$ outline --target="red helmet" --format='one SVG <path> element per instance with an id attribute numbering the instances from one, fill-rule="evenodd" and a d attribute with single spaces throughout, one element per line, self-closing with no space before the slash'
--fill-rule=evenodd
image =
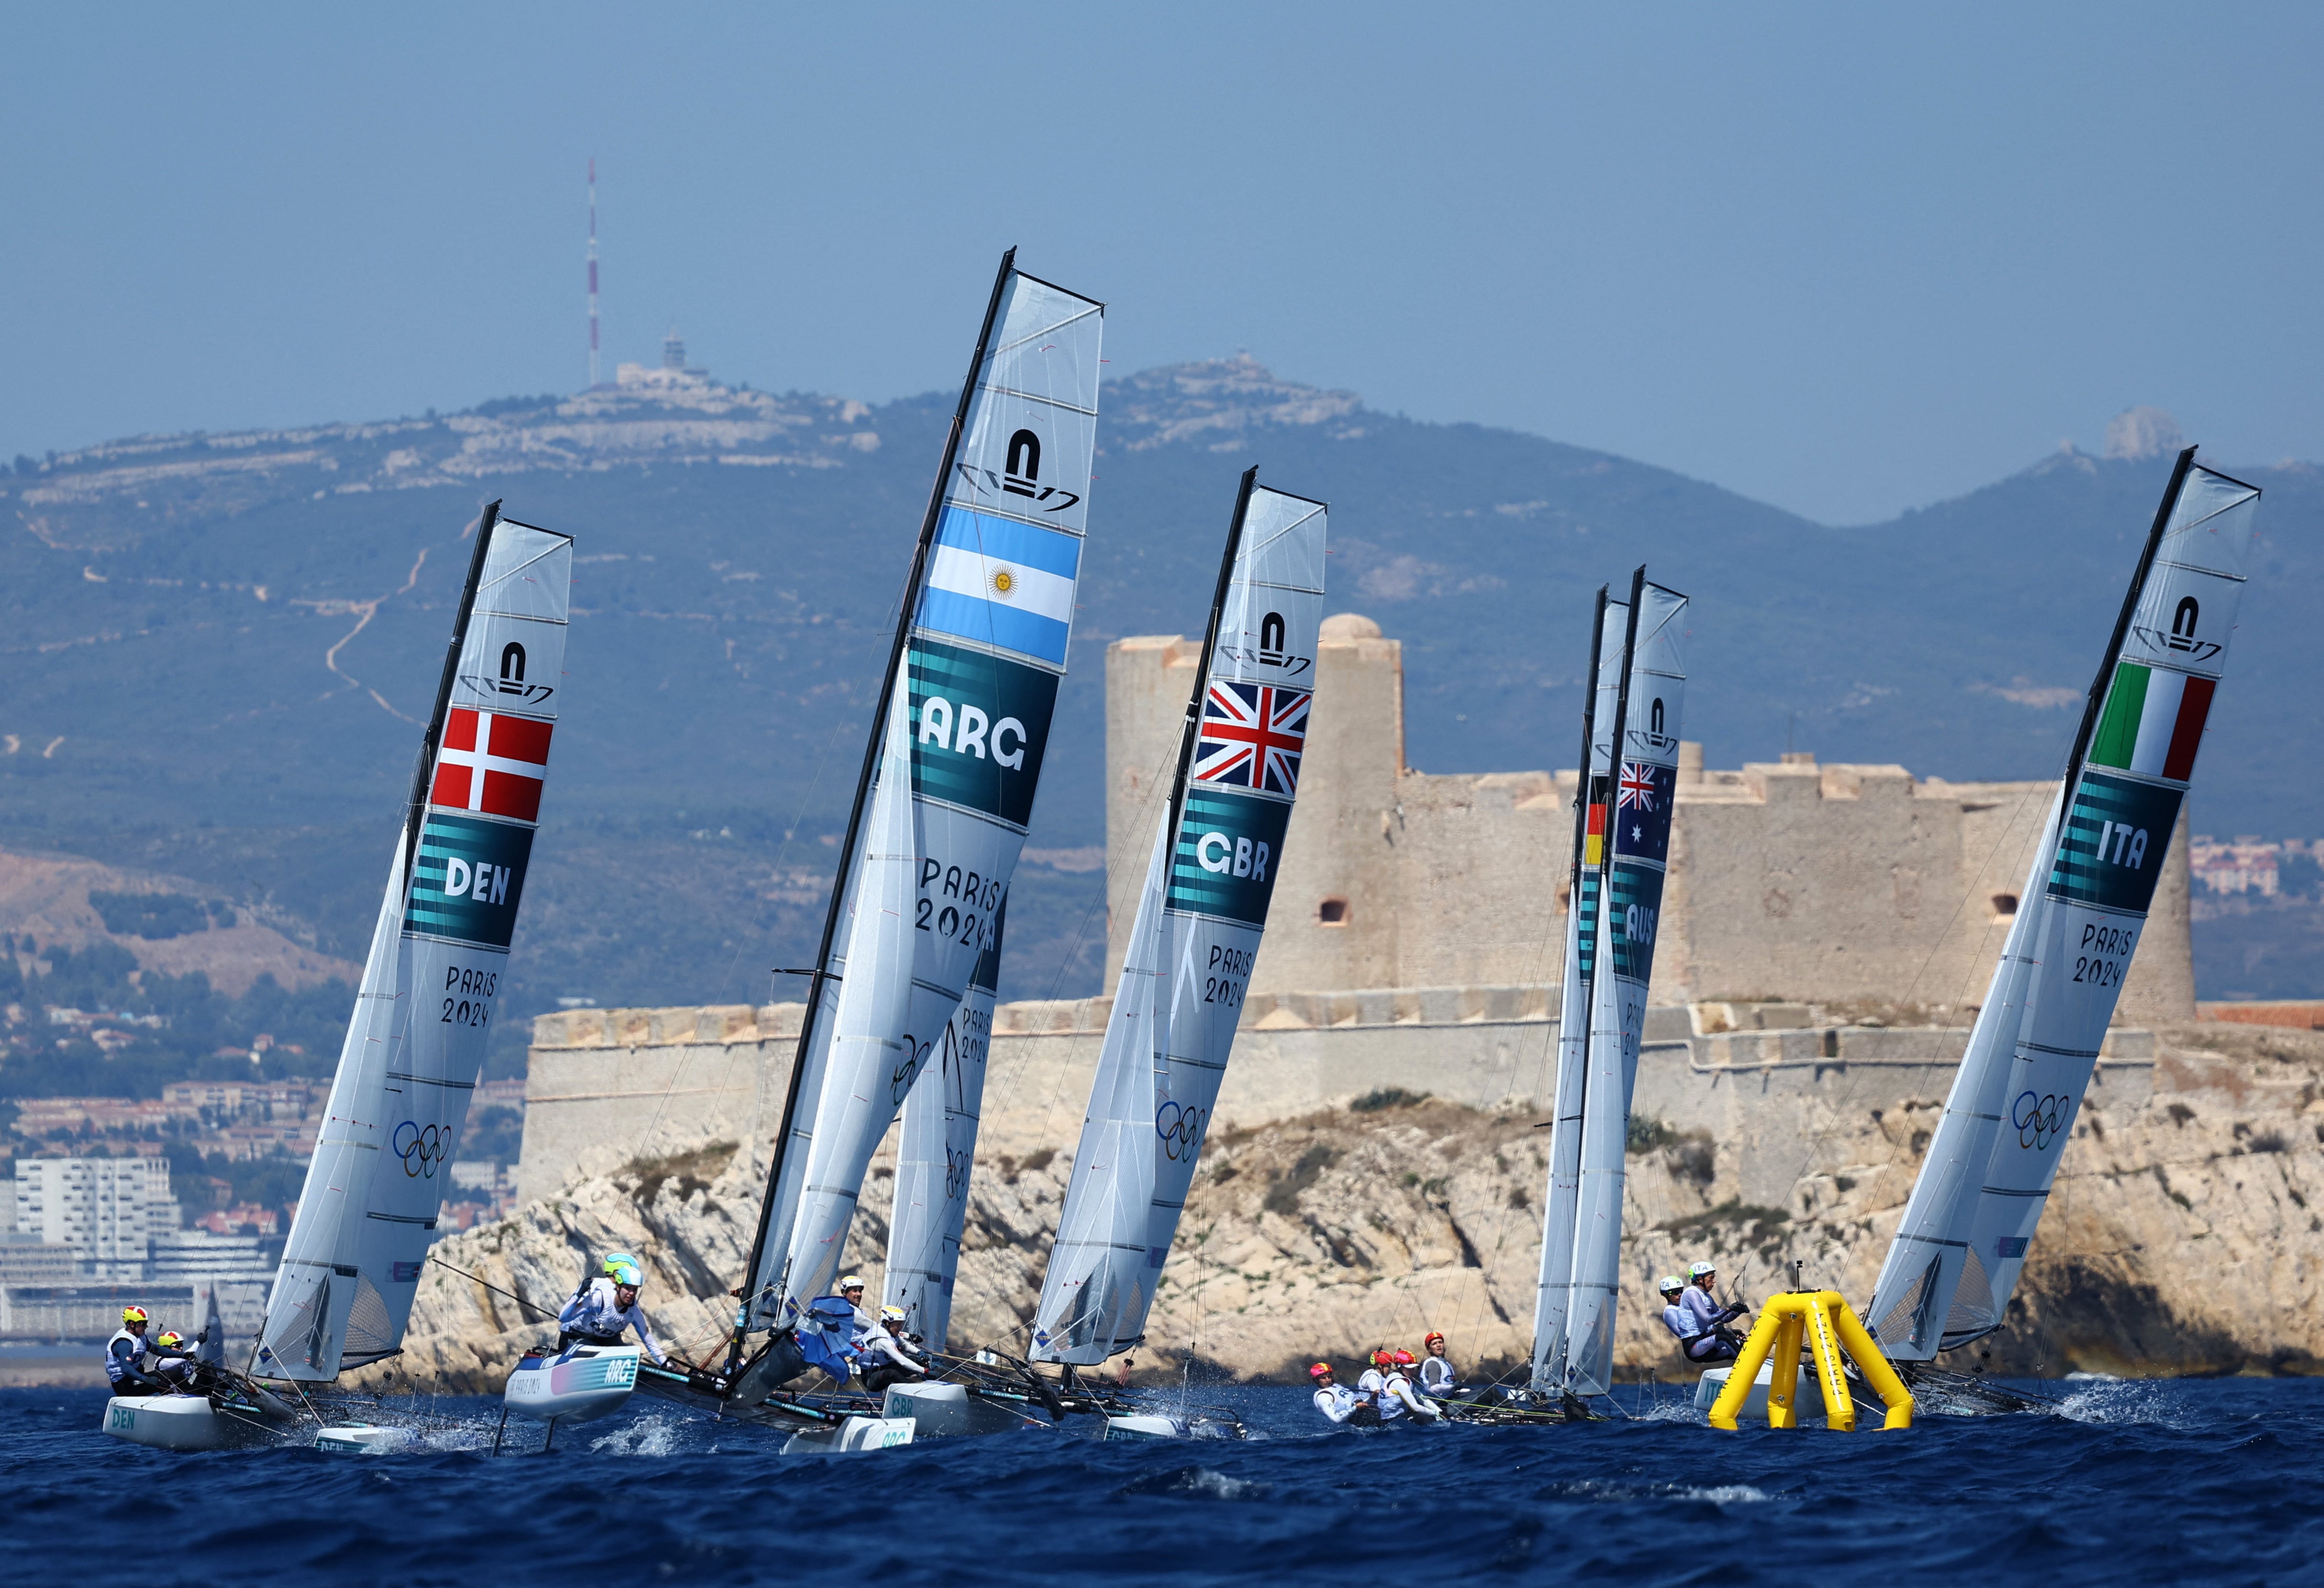
<path id="1" fill-rule="evenodd" d="M 1380 1348 L 1372 1353 L 1370 1359 L 1372 1365 L 1377 1368 L 1386 1368 L 1393 1365 L 1393 1355 L 1388 1349 Z"/>
<path id="2" fill-rule="evenodd" d="M 1441 1332 L 1431 1332 L 1425 1336 L 1424 1346 L 1443 1343 L 1446 1338 Z"/>
<path id="3" fill-rule="evenodd" d="M 1413 1365 L 1417 1359 L 1408 1352 L 1399 1349 L 1390 1353 L 1393 1362 L 1398 1366 Z"/>
<path id="4" fill-rule="evenodd" d="M 1309 1371 L 1312 1379 L 1318 1379 L 1333 1376 L 1334 1370 L 1327 1363 L 1319 1362 L 1312 1365 Z"/>

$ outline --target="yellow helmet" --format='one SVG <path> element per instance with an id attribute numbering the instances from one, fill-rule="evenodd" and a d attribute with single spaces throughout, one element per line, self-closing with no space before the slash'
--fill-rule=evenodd
<path id="1" fill-rule="evenodd" d="M 124 1325 L 134 1323 L 145 1323 L 149 1321 L 147 1311 L 140 1306 L 129 1306 L 124 1307 L 122 1315 Z"/>
<path id="2" fill-rule="evenodd" d="M 183 1335 L 176 1330 L 165 1330 L 158 1335 L 155 1343 L 165 1350 L 176 1350 L 184 1344 Z"/>

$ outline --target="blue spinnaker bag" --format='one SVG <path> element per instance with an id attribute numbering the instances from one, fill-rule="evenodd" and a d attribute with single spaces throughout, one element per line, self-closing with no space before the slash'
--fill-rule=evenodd
<path id="1" fill-rule="evenodd" d="M 809 1303 L 796 1334 L 800 1347 L 808 1362 L 824 1370 L 835 1379 L 846 1380 L 852 1372 L 853 1360 L 848 1348 L 855 1323 L 855 1308 L 844 1297 L 823 1296 Z"/>

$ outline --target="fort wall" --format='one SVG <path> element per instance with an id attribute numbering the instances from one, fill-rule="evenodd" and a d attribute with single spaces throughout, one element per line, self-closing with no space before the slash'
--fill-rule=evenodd
<path id="1" fill-rule="evenodd" d="M 1672 1002 L 1730 1000 L 1970 1007 L 1980 1002 L 2020 896 L 2055 784 L 1920 779 L 1898 764 L 1821 766 L 1807 753 L 1729 770 L 1705 770 L 1699 743 L 1683 745 L 1655 972 L 1655 996 Z M 1324 622 L 1299 787 L 1252 991 L 1543 983 L 1557 980 L 1569 885 L 1574 771 L 1428 775 L 1404 763 L 1402 649 L 1367 618 L 1339 614 Z M 1120 641 L 1108 652 L 1109 986 L 1112 983 L 1170 772 L 1201 647 L 1175 636 Z M 2187 830 L 2181 815 L 2119 1010 L 2126 1022 L 2193 1019 Z M 1544 723 L 1543 745 L 1564 747 L 1567 725 Z"/>

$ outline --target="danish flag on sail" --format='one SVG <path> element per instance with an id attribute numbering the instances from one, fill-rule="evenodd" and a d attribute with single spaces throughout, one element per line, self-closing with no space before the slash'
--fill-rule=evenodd
<path id="1" fill-rule="evenodd" d="M 440 808 L 474 811 L 530 822 L 538 819 L 553 725 L 540 720 L 455 706 L 447 720 L 429 803 Z"/>
<path id="2" fill-rule="evenodd" d="M 1308 692 L 1229 681 L 1213 681 L 1208 689 L 1192 777 L 1198 781 L 1253 788 L 1295 796 L 1312 695 Z"/>

